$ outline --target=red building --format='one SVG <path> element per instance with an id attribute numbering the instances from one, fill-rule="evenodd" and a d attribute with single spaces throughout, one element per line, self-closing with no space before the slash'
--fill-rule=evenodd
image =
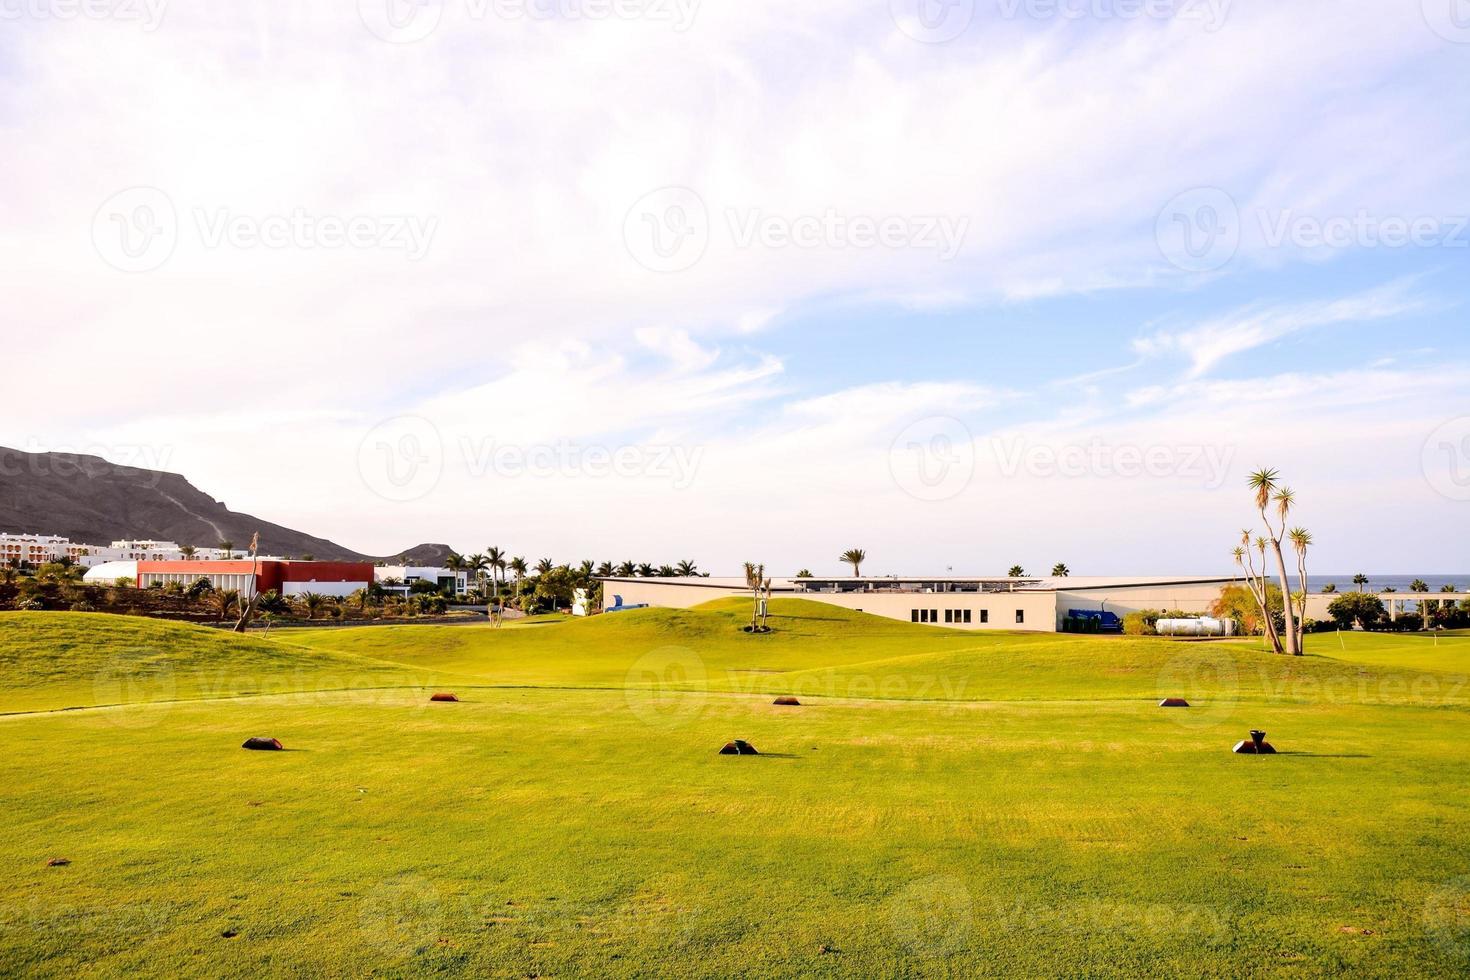
<path id="1" fill-rule="evenodd" d="M 258 592 L 275 591 L 283 595 L 314 593 L 341 597 L 366 587 L 374 580 L 374 567 L 370 563 L 344 562 L 294 561 L 264 559 L 257 561 L 247 559 L 227 561 L 171 561 L 139 563 L 135 579 L 137 587 L 143 588 L 175 582 L 187 587 L 204 578 L 217 590 L 233 589 L 248 597 Z"/>

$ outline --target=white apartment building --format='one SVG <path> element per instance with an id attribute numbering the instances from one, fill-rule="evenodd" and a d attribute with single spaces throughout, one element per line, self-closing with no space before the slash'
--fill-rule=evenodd
<path id="1" fill-rule="evenodd" d="M 441 590 L 447 587 L 452 588 L 454 595 L 464 596 L 469 591 L 469 573 L 464 570 L 455 570 L 439 567 L 413 566 L 380 566 L 375 569 L 375 580 L 389 591 L 407 595 L 413 582 L 418 581 L 429 581 L 435 583 Z M 397 583 L 392 585 L 385 584 L 389 582 Z"/>
<path id="2" fill-rule="evenodd" d="M 174 542 L 142 539 L 115 540 L 109 545 L 91 545 L 73 542 L 65 536 L 0 532 L 0 566 L 33 566 L 68 558 L 81 567 L 90 568 L 110 562 L 187 561 L 181 545 Z M 227 560 L 232 557 L 244 557 L 242 548 L 227 552 L 223 549 L 195 547 L 191 560 Z"/>

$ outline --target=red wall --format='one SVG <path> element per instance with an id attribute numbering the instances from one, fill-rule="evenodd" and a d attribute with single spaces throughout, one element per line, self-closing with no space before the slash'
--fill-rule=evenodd
<path id="1" fill-rule="evenodd" d="M 140 580 L 143 573 L 194 575 L 250 574 L 254 570 L 258 571 L 257 590 L 261 592 L 274 590 L 280 591 L 284 582 L 352 582 L 371 583 L 374 579 L 374 568 L 370 563 L 282 561 L 264 560 L 257 562 L 246 560 L 229 561 L 189 561 L 140 563 Z"/>

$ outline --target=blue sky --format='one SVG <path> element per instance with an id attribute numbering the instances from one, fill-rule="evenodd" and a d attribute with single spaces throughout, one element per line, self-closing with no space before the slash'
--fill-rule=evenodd
<path id="1" fill-rule="evenodd" d="M 0 39 L 0 124 L 12 176 L 0 190 L 0 273 L 13 373 L 74 394 L 8 405 L 0 444 L 81 451 L 182 472 L 233 506 L 380 554 L 426 539 L 558 559 L 694 560 L 715 572 L 757 559 L 778 570 L 836 571 L 841 550 L 866 547 L 872 572 L 1043 570 L 1062 560 L 1080 574 L 1222 572 L 1249 512 L 1242 482 L 1253 465 L 1278 465 L 1299 493 L 1321 571 L 1454 571 L 1470 542 L 1470 226 L 1470 23 L 1453 0 L 1306 2 L 1068 0 L 630 1 L 613 8 L 565 0 L 269 0 L 249 6 L 122 0 L 80 17 L 40 0 L 15 8 Z"/>

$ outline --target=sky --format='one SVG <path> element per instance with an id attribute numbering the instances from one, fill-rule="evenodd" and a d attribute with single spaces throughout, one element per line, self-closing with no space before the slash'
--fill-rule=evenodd
<path id="1" fill-rule="evenodd" d="M 1241 529 L 1257 525 L 1245 479 L 1258 466 L 1278 467 L 1300 500 L 1293 519 L 1315 534 L 1314 572 L 1459 572 L 1470 566 L 1470 0 L 802 0 L 255 0 L 0 0 L 0 330 L 5 337 L 0 445 L 77 452 L 179 473 L 232 507 L 378 555 L 427 541 L 563 561 L 692 561 L 716 575 L 757 560 L 778 573 L 840 571 L 843 550 L 866 549 L 868 574 L 992 574 L 1065 562 L 1074 574 L 1228 574 Z"/>

